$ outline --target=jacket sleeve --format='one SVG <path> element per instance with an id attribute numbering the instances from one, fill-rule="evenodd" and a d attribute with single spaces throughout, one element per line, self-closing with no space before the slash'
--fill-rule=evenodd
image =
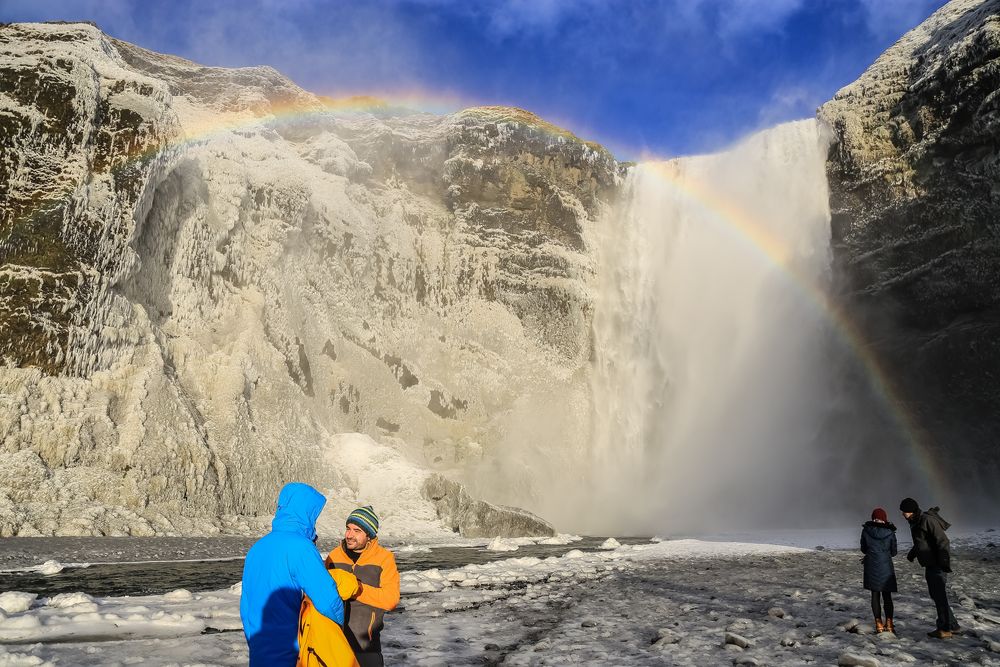
<path id="1" fill-rule="evenodd" d="M 895 533 L 892 533 L 890 541 L 890 557 L 895 557 L 897 554 L 897 539 Z"/>
<path id="2" fill-rule="evenodd" d="M 344 606 L 334 581 L 324 566 L 322 558 L 313 545 L 309 544 L 308 548 L 304 548 L 296 553 L 292 574 L 297 584 L 310 599 L 316 610 L 331 620 L 342 625 L 344 620 Z"/>
<path id="3" fill-rule="evenodd" d="M 860 548 L 863 553 L 867 554 L 868 548 L 867 542 L 864 531 L 862 531 L 860 542 Z"/>
<path id="4" fill-rule="evenodd" d="M 390 611 L 398 605 L 400 598 L 400 579 L 394 556 L 388 551 L 388 556 L 382 564 L 382 569 L 379 587 L 363 584 L 361 594 L 356 598 L 358 602 L 386 611 Z"/>

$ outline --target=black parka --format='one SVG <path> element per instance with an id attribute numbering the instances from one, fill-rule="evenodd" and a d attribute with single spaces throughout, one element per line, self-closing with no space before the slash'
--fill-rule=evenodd
<path id="1" fill-rule="evenodd" d="M 897 592 L 897 583 L 892 559 L 897 553 L 897 542 L 895 534 L 896 529 L 893 524 L 871 521 L 864 523 L 861 535 L 861 551 L 865 554 L 863 583 L 866 590 L 885 592 Z"/>
<path id="2" fill-rule="evenodd" d="M 926 568 L 938 568 L 945 572 L 951 572 L 950 559 L 950 542 L 945 531 L 950 527 L 949 523 L 938 515 L 939 508 L 935 507 L 921 513 L 916 513 L 909 520 L 913 542 L 913 546 L 907 556 L 909 560 L 917 559 L 920 565 Z"/>

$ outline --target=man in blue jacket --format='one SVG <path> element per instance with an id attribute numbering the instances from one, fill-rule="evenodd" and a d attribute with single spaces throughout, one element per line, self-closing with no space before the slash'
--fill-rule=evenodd
<path id="1" fill-rule="evenodd" d="M 303 593 L 307 594 L 320 613 L 339 624 L 343 624 L 344 609 L 334 581 L 327 571 L 314 542 L 316 538 L 315 523 L 326 502 L 326 498 L 311 486 L 301 483 L 288 483 L 281 490 L 271 532 L 260 539 L 250 548 L 245 560 L 240 607 L 244 633 L 247 640 L 251 667 L 294 667 L 298 657 L 297 635 L 299 614 Z"/>

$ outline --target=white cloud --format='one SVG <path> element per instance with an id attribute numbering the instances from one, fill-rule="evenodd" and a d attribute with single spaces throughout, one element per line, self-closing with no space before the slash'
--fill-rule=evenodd
<path id="1" fill-rule="evenodd" d="M 720 37 L 727 38 L 759 32 L 779 31 L 790 16 L 802 7 L 806 0 L 657 0 L 641 3 L 633 0 L 393 0 L 398 3 L 420 5 L 433 8 L 447 6 L 450 11 L 459 10 L 485 18 L 493 36 L 500 39 L 519 34 L 555 33 L 571 21 L 580 23 L 613 21 L 625 16 L 651 24 L 662 25 L 671 33 L 697 33 L 713 32 Z"/>
<path id="2" fill-rule="evenodd" d="M 942 3 L 934 0 L 859 0 L 863 13 L 866 26 L 873 35 L 880 38 L 890 38 L 899 36 L 917 25 Z"/>
<path id="3" fill-rule="evenodd" d="M 780 31 L 788 18 L 802 7 L 804 0 L 688 0 L 688 4 L 701 8 L 715 17 L 716 32 L 723 38 L 745 35 L 755 33 Z M 678 0 L 680 4 L 685 0 Z"/>
<path id="4" fill-rule="evenodd" d="M 76 21 L 91 21 L 97 23 L 102 30 L 111 34 L 124 34 L 137 28 L 133 16 L 134 6 L 127 0 L 78 0 L 72 3 L 67 3 L 63 0 L 3 0 L 0 4 L 0 20 L 11 20 L 11 16 L 24 21 L 49 21 L 53 20 Z"/>
<path id="5" fill-rule="evenodd" d="M 761 107 L 758 112 L 758 128 L 767 128 L 791 120 L 811 117 L 815 114 L 815 110 L 824 102 L 828 94 L 820 90 L 801 85 L 789 85 L 775 90 L 766 104 Z"/>

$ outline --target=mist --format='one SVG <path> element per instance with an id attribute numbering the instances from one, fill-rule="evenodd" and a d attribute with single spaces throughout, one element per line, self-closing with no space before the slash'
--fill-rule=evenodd
<path id="1" fill-rule="evenodd" d="M 830 134 L 816 121 L 801 121 L 756 134 L 728 151 L 715 155 L 639 164 L 629 174 L 622 203 L 610 219 L 599 242 L 600 278 L 594 325 L 595 339 L 593 477 L 601 492 L 605 513 L 594 518 L 639 533 L 755 526 L 778 526 L 817 519 L 810 502 L 826 494 L 816 488 L 840 484 L 826 454 L 823 431 L 837 398 L 830 374 L 830 350 L 838 332 L 826 298 L 831 284 L 830 224 L 825 166 Z"/>

